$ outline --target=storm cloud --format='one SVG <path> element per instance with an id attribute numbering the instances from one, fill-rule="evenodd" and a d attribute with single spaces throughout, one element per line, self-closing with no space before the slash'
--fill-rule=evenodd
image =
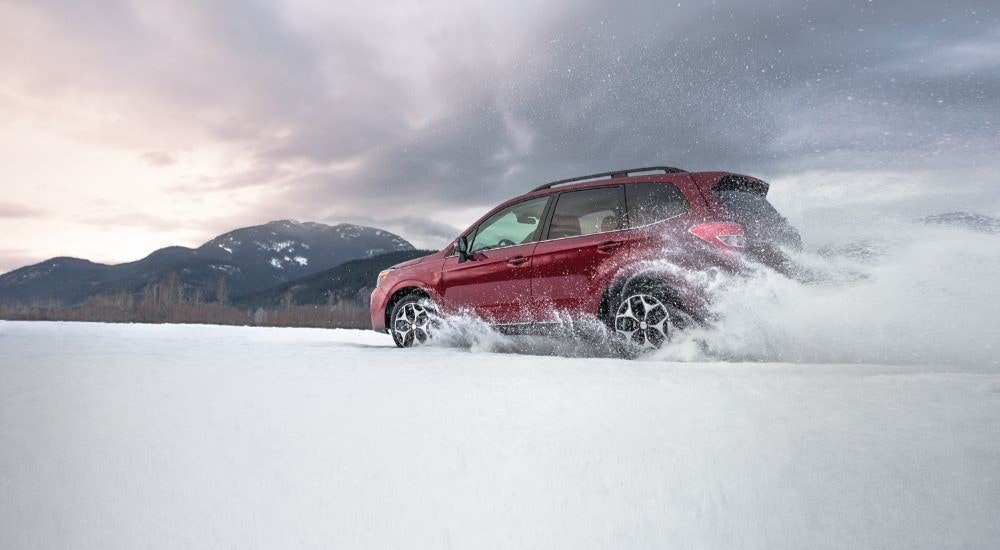
<path id="1" fill-rule="evenodd" d="M 793 179 L 806 173 L 915 175 L 929 187 L 940 181 L 968 203 L 996 213 L 1000 110 L 1000 20 L 994 7 L 984 2 L 849 1 L 845 2 L 585 2 L 544 3 L 415 3 L 370 7 L 360 3 L 229 1 L 194 5 L 169 2 L 39 2 L 6 4 L 0 10 L 13 44 L 0 67 L 17 76 L 14 96 L 59 99 L 80 96 L 116 112 L 118 118 L 83 138 L 126 150 L 154 170 L 179 169 L 207 143 L 223 150 L 213 168 L 180 173 L 165 189 L 175 197 L 244 192 L 224 215 L 249 224 L 276 218 L 385 222 L 417 235 L 417 246 L 437 246 L 486 207 L 548 180 L 630 166 L 665 164 L 692 170 L 725 169 L 772 179 Z M 157 220 L 167 216 L 152 207 L 141 214 Z"/>

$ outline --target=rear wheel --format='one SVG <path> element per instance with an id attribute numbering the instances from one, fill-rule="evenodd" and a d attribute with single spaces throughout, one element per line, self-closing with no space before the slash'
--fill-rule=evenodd
<path id="1" fill-rule="evenodd" d="M 429 299 L 418 295 L 409 295 L 396 302 L 390 315 L 391 323 L 390 331 L 396 345 L 401 348 L 412 347 L 426 344 L 431 336 L 437 313 Z"/>
<path id="2" fill-rule="evenodd" d="M 670 296 L 661 286 L 648 283 L 627 286 L 610 311 L 614 338 L 624 355 L 635 356 L 650 352 L 658 349 L 671 338 L 680 318 L 679 312 Z"/>

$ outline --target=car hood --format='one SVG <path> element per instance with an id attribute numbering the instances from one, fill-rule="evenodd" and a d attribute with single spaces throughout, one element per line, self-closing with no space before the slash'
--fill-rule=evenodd
<path id="1" fill-rule="evenodd" d="M 424 256 L 409 260 L 394 265 L 389 269 L 398 269 L 407 267 L 418 264 L 430 258 L 434 254 L 429 254 L 431 255 Z"/>

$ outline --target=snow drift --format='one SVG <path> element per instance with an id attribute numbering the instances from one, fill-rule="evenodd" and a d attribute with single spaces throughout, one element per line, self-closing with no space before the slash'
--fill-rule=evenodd
<path id="1" fill-rule="evenodd" d="M 960 229 L 905 224 L 880 228 L 887 236 L 822 247 L 819 251 L 794 254 L 794 260 L 804 268 L 799 277 L 785 276 L 763 268 L 754 269 L 749 276 L 713 281 L 712 326 L 685 332 L 655 357 L 667 360 L 703 360 L 808 362 L 813 363 L 953 364 L 1000 364 L 1000 293 L 997 276 L 1000 271 L 1000 236 Z"/>

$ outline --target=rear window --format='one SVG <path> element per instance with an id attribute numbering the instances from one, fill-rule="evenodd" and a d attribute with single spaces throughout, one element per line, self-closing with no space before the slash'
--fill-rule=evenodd
<path id="1" fill-rule="evenodd" d="M 675 185 L 664 183 L 640 183 L 625 185 L 627 208 L 630 227 L 638 227 L 675 217 L 689 211 L 690 207 L 682 192 Z"/>
<path id="2" fill-rule="evenodd" d="M 760 192 L 746 188 L 741 189 L 717 189 L 716 193 L 729 213 L 733 215 L 736 221 L 748 225 L 760 225 L 785 224 L 784 219 Z"/>
<path id="3" fill-rule="evenodd" d="M 752 247 L 788 247 L 794 249 L 801 249 L 801 238 L 798 233 L 776 209 L 766 200 L 768 186 L 765 182 L 744 176 L 727 175 L 717 184 L 714 191 L 732 218 L 744 227 L 748 243 Z"/>

